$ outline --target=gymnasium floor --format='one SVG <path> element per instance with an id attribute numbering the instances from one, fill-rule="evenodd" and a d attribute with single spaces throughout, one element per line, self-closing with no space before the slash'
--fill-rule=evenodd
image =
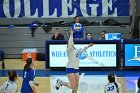
<path id="1" fill-rule="evenodd" d="M 121 83 L 122 87 L 122 93 L 136 93 L 137 87 L 136 85 L 138 77 L 140 76 L 140 71 L 81 71 L 80 74 L 85 73 L 85 74 L 80 80 L 78 93 L 103 93 L 103 87 L 107 82 L 107 75 L 108 73 L 112 73 L 116 75 L 117 77 L 117 81 Z M 71 90 L 65 87 L 61 87 L 60 90 L 55 90 L 55 83 L 58 78 L 59 78 L 65 81 L 68 81 L 66 76 L 65 75 L 65 71 L 55 71 L 45 70 L 45 62 L 43 61 L 37 61 L 35 62 L 36 76 L 35 81 L 39 83 L 39 85 L 40 86 L 36 87 L 37 91 L 37 93 L 71 93 Z M 21 78 L 23 66 L 25 65 L 25 62 L 20 59 L 5 59 L 5 70 L 0 69 L 0 85 L 2 85 L 7 79 L 7 70 L 17 70 L 18 74 L 19 74 L 19 78 L 17 81 L 18 89 L 18 93 L 20 93 L 20 89 L 22 81 L 22 78 Z"/>

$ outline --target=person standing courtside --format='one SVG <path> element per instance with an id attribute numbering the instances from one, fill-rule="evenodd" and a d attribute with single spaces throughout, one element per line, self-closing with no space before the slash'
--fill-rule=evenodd
<path id="1" fill-rule="evenodd" d="M 78 16 L 77 15 L 74 19 L 74 24 L 71 25 L 71 30 L 75 31 L 73 32 L 73 36 L 74 40 L 83 40 L 84 38 L 84 30 L 83 26 L 80 22 L 80 20 Z"/>
<path id="2" fill-rule="evenodd" d="M 22 78 L 23 76 L 23 80 L 21 89 L 21 93 L 37 93 L 35 87 L 36 86 L 34 85 L 39 86 L 39 84 L 34 82 L 35 74 L 35 72 L 32 67 L 34 66 L 32 58 L 28 58 L 26 61 L 26 65 L 24 67 L 23 74 Z"/>
<path id="3" fill-rule="evenodd" d="M 66 49 L 68 57 L 68 62 L 66 68 L 67 78 L 68 76 L 69 82 L 65 82 L 59 79 L 57 80 L 56 87 L 57 91 L 60 87 L 61 85 L 62 87 L 62 85 L 67 87 L 71 89 L 72 89 L 72 93 L 77 93 L 79 81 L 79 59 L 78 55 L 79 55 L 85 51 L 90 47 L 93 46 L 93 43 L 91 43 L 86 47 L 80 50 L 75 48 L 74 46 L 73 35 L 73 30 L 70 30 L 70 37 L 68 43 L 67 49 Z"/>
<path id="4" fill-rule="evenodd" d="M 16 79 L 17 81 L 18 75 L 16 71 L 8 71 L 8 74 L 9 80 L 6 81 L 0 88 L 0 93 L 17 93 L 18 88 L 16 82 L 15 84 Z"/>

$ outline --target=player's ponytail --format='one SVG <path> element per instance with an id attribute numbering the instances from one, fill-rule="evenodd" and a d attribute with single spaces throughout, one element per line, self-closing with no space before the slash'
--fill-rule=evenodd
<path id="1" fill-rule="evenodd" d="M 117 90 L 117 93 L 119 93 L 118 86 L 118 85 L 115 81 L 115 76 L 113 74 L 109 74 L 108 77 L 109 82 L 112 83 L 112 81 L 115 85 Z"/>
<path id="2" fill-rule="evenodd" d="M 119 93 L 118 86 L 119 85 L 115 82 L 113 83 L 115 84 L 117 91 L 117 93 Z"/>
<path id="3" fill-rule="evenodd" d="M 9 70 L 8 72 L 8 76 L 10 81 L 15 81 L 15 77 L 17 77 L 17 73 L 18 72 Z"/>
<path id="4" fill-rule="evenodd" d="M 32 58 L 28 58 L 26 61 L 26 65 L 24 66 L 24 70 L 28 72 L 29 70 L 30 72 L 30 66 L 32 62 Z"/>

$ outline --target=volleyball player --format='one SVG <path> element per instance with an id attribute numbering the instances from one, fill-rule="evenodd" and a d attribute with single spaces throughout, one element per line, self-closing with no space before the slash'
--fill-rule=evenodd
<path id="1" fill-rule="evenodd" d="M 8 71 L 8 74 L 9 80 L 6 81 L 0 88 L 0 93 L 17 93 L 17 88 L 18 90 L 17 84 L 14 82 L 17 80 L 18 76 L 16 71 Z"/>
<path id="2" fill-rule="evenodd" d="M 23 80 L 21 89 L 21 93 L 37 93 L 35 88 L 35 84 L 37 87 L 39 84 L 38 83 L 34 83 L 35 73 L 34 69 L 32 68 L 34 65 L 32 59 L 33 58 L 28 58 L 26 61 L 26 65 L 24 67 L 23 74 L 22 78 L 23 76 Z"/>
<path id="3" fill-rule="evenodd" d="M 79 81 L 79 60 L 78 55 L 83 52 L 87 50 L 87 49 L 93 45 L 91 42 L 87 47 L 86 47 L 79 51 L 79 50 L 74 47 L 73 35 L 73 31 L 71 29 L 70 32 L 70 37 L 68 43 L 67 49 L 66 49 L 68 57 L 68 62 L 66 68 L 67 78 L 68 76 L 69 82 L 63 82 L 59 79 L 57 80 L 56 87 L 57 91 L 59 88 L 59 87 L 63 85 L 71 89 L 72 89 L 72 93 L 77 93 Z"/>
<path id="4" fill-rule="evenodd" d="M 105 93 L 122 93 L 121 87 L 120 83 L 115 81 L 115 75 L 111 74 L 109 74 L 108 77 L 109 82 L 105 87 Z"/>

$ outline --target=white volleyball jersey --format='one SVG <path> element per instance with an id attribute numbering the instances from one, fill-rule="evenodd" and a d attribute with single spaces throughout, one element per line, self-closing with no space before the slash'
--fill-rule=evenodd
<path id="1" fill-rule="evenodd" d="M 67 67 L 65 68 L 70 68 L 79 69 L 79 61 L 78 54 L 81 53 L 87 49 L 87 47 L 83 48 L 85 49 L 80 50 L 80 51 L 75 48 L 74 47 L 73 37 L 71 35 L 70 38 L 68 42 L 68 46 L 67 51 L 68 60 Z"/>
<path id="2" fill-rule="evenodd" d="M 76 51 L 76 49 L 72 48 L 74 49 L 67 49 L 68 60 L 67 67 L 68 68 L 72 68 L 79 69 L 79 62 L 78 55 Z"/>
<path id="3" fill-rule="evenodd" d="M 3 93 L 17 93 L 17 90 L 18 88 L 15 82 L 11 81 L 10 82 L 9 80 L 5 82 L 0 88 L 0 93 L 2 92 Z"/>
<path id="4" fill-rule="evenodd" d="M 104 91 L 105 89 L 105 93 L 122 93 L 121 86 L 119 82 L 116 82 L 118 86 L 118 88 L 116 88 L 116 85 L 113 83 L 109 83 L 106 85 Z M 118 89 L 118 92 L 117 90 Z"/>

